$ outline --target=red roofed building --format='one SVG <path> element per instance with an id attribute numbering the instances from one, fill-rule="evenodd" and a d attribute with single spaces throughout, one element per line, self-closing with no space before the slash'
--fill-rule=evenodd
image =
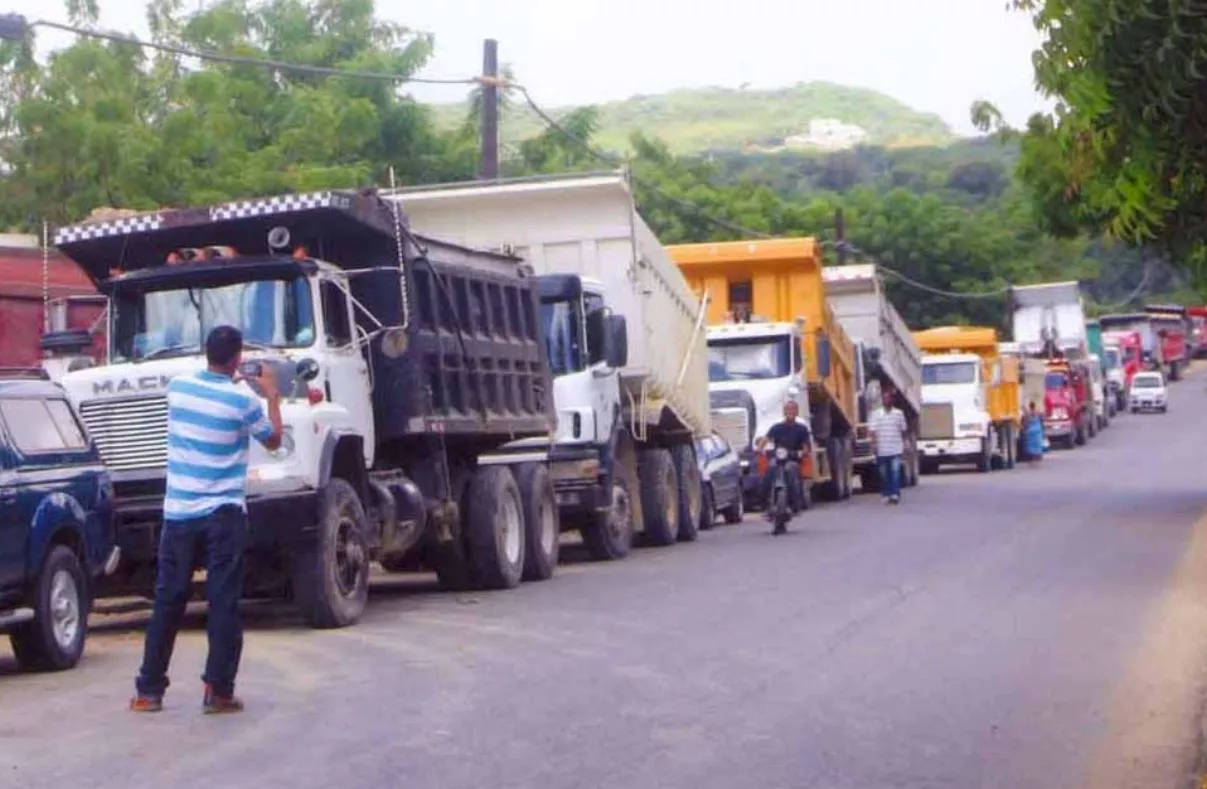
<path id="1" fill-rule="evenodd" d="M 39 240 L 36 236 L 0 234 L 0 367 L 31 367 L 39 364 L 43 356 L 40 343 L 44 328 L 44 278 L 50 303 L 50 331 L 74 329 L 92 330 L 94 338 L 94 359 L 103 359 L 105 328 L 104 320 L 105 299 L 99 295 L 89 279 L 75 263 L 52 249 L 44 273 L 44 254 Z"/>

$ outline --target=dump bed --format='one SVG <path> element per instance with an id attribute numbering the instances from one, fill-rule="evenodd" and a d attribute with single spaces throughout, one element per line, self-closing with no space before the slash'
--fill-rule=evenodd
<path id="1" fill-rule="evenodd" d="M 394 193 L 418 231 L 474 248 L 509 252 L 525 260 L 539 274 L 575 274 L 602 282 L 608 307 L 626 318 L 628 329 L 628 363 L 621 376 L 636 402 L 646 398 L 646 422 L 658 422 L 665 407 L 698 437 L 710 430 L 706 340 L 699 302 L 670 257 L 637 212 L 628 179 L 622 172 L 451 185 L 398 190 Z"/>
<path id="2" fill-rule="evenodd" d="M 1042 352 L 1047 341 L 1054 341 L 1061 351 L 1073 358 L 1083 358 L 1088 355 L 1085 312 L 1079 286 L 1076 281 L 1013 287 L 1011 293 L 1013 338 L 1027 355 Z"/>
<path id="3" fill-rule="evenodd" d="M 814 238 L 782 239 L 680 245 L 668 247 L 668 252 L 683 272 L 694 292 L 708 295 L 708 323 L 722 324 L 728 315 L 747 312 L 773 322 L 793 322 L 800 318 L 805 319 L 805 347 L 803 353 L 811 392 L 834 405 L 849 426 L 857 422 L 855 348 L 826 298 L 820 246 Z"/>
<path id="4" fill-rule="evenodd" d="M 884 378 L 896 388 L 917 414 L 921 407 L 921 352 L 904 320 L 888 299 L 877 276 L 875 264 L 858 264 L 838 267 L 826 267 L 822 271 L 829 303 L 837 319 L 852 340 L 877 351 L 879 355 L 877 365 Z"/>
<path id="5" fill-rule="evenodd" d="M 437 432 L 453 437 L 462 435 L 486 444 L 547 433 L 553 427 L 552 382 L 542 340 L 535 278 L 523 276 L 517 259 L 416 236 L 406 230 L 407 221 L 376 193 L 329 191 L 243 200 L 195 209 L 168 209 L 136 215 L 128 213 L 59 229 L 54 241 L 117 305 L 146 291 L 182 287 L 219 287 L 240 282 L 313 278 L 328 265 L 350 271 L 351 294 L 361 303 L 355 318 L 370 341 L 367 348 L 373 376 L 374 417 L 379 441 Z M 229 248 L 216 258 L 180 261 L 171 257 L 181 249 Z M 383 348 L 384 328 L 404 329 L 406 341 Z M 428 251 L 420 262 L 417 248 Z"/>

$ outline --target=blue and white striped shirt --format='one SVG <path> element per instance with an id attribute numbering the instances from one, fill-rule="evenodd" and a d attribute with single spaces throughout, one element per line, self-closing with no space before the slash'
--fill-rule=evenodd
<path id="1" fill-rule="evenodd" d="M 168 420 L 166 493 L 164 503 L 164 521 L 185 520 L 206 516 L 224 505 L 237 505 L 245 510 L 249 436 L 263 442 L 273 435 L 273 427 L 253 392 L 222 375 L 203 370 L 192 375 L 182 375 L 172 379 L 167 388 Z"/>

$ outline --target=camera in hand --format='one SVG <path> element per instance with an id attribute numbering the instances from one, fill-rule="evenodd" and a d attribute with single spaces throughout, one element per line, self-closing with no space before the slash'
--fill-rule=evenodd
<path id="1" fill-rule="evenodd" d="M 257 361 L 245 361 L 240 364 L 238 368 L 238 374 L 242 377 L 248 379 L 258 379 L 262 374 L 263 367 L 261 363 Z"/>

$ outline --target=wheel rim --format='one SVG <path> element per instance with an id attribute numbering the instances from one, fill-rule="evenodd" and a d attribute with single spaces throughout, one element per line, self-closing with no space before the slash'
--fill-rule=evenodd
<path id="1" fill-rule="evenodd" d="M 513 497 L 507 496 L 499 515 L 503 552 L 506 559 L 512 565 L 518 564 L 521 559 L 521 540 L 522 516 L 518 502 Z"/>
<path id="2" fill-rule="evenodd" d="M 53 633 L 58 647 L 65 649 L 70 648 L 80 633 L 80 601 L 79 588 L 72 574 L 65 570 L 57 570 L 52 578 L 50 596 L 50 615 Z"/>
<path id="3" fill-rule="evenodd" d="M 631 504 L 627 490 L 622 485 L 613 485 L 612 494 L 612 512 L 608 522 L 612 537 L 616 540 L 621 540 L 627 532 L 631 517 Z"/>
<path id="4" fill-rule="evenodd" d="M 365 563 L 365 551 L 357 536 L 356 522 L 345 513 L 340 520 L 336 534 L 335 579 L 339 593 L 345 597 L 354 596 L 359 587 Z"/>
<path id="5" fill-rule="evenodd" d="M 558 526 L 555 509 L 547 501 L 542 510 L 540 518 L 540 546 L 545 556 L 552 556 L 558 537 Z"/>

